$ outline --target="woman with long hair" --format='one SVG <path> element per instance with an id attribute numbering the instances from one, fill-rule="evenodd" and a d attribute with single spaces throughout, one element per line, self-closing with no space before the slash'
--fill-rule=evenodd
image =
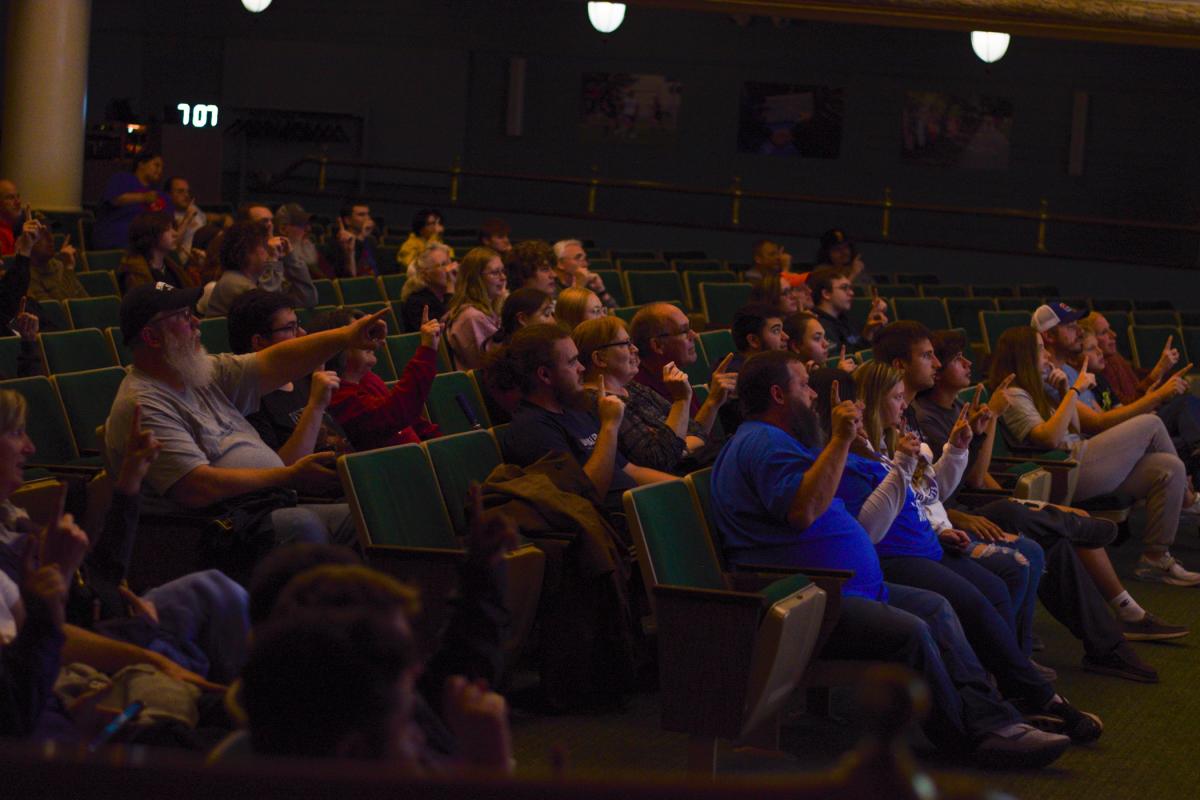
<path id="1" fill-rule="evenodd" d="M 198 284 L 173 257 L 178 243 L 178 235 L 170 215 L 164 212 L 142 214 L 133 219 L 129 226 L 129 240 L 127 249 L 117 269 L 117 278 L 122 294 L 139 285 L 163 282 L 178 288 L 189 288 Z"/>
<path id="2" fill-rule="evenodd" d="M 505 297 L 506 271 L 499 253 L 487 247 L 476 247 L 469 251 L 460 264 L 460 276 L 453 296 L 447 310 L 447 342 L 457 370 L 476 369 L 482 365 L 485 350 L 500 327 L 500 311 Z"/>
<path id="3" fill-rule="evenodd" d="M 554 323 L 556 319 L 556 305 L 550 293 L 528 287 L 511 292 L 505 300 L 501 312 L 500 328 L 492 337 L 492 346 L 498 346 L 508 341 L 516 331 L 530 324 L 539 323 Z"/>
<path id="4" fill-rule="evenodd" d="M 563 324 L 572 330 L 585 320 L 596 319 L 607 315 L 607 309 L 599 297 L 589 289 L 572 287 L 561 291 L 555 305 L 555 317 Z"/>
<path id="5" fill-rule="evenodd" d="M 801 310 L 796 288 L 789 281 L 782 279 L 779 273 L 764 275 L 754 286 L 750 296 L 750 302 L 765 304 L 780 311 L 781 315 L 785 317 Z"/>
<path id="6" fill-rule="evenodd" d="M 1000 421 L 1015 440 L 1041 449 L 1067 449 L 1079 464 L 1073 500 L 1082 501 L 1117 491 L 1146 501 L 1146 520 L 1143 536 L 1143 551 L 1135 569 L 1136 578 L 1182 586 L 1200 586 L 1200 573 L 1188 570 L 1170 554 L 1187 496 L 1186 470 L 1160 418 L 1153 414 L 1143 414 L 1126 420 L 1088 439 L 1081 434 L 1076 405 L 1080 395 L 1094 385 L 1094 378 L 1085 365 L 1074 382 L 1069 384 L 1064 374 L 1048 362 L 1040 335 L 1030 326 L 1006 330 L 997 341 L 989 372 L 989 384 L 993 389 L 1009 374 L 1016 375 L 1008 390 L 1010 402 Z M 1044 383 L 1048 381 L 1062 399 L 1054 403 Z"/>

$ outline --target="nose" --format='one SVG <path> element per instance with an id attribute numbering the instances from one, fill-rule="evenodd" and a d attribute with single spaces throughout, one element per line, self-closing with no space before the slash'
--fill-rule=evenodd
<path id="1" fill-rule="evenodd" d="M 22 437 L 22 441 L 21 452 L 26 455 L 33 455 L 36 451 L 36 447 L 27 432 Z"/>
<path id="2" fill-rule="evenodd" d="M 790 338 L 786 332 L 781 332 L 780 337 L 781 335 L 781 342 L 786 345 Z"/>
<path id="3" fill-rule="evenodd" d="M 630 351 L 632 355 L 637 355 L 639 352 L 637 346 L 631 343 L 629 347 Z"/>

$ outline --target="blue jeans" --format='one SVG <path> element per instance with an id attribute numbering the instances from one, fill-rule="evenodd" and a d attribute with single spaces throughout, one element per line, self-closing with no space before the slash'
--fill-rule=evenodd
<path id="1" fill-rule="evenodd" d="M 1022 536 L 1014 542 L 972 549 L 971 558 L 1001 579 L 1008 589 L 1013 616 L 1013 633 L 1022 652 L 1028 658 L 1032 653 L 1032 626 L 1040 582 L 1045 569 L 1045 553 L 1040 545 L 1027 537 Z"/>
<path id="2" fill-rule="evenodd" d="M 919 674 L 931 690 L 932 712 L 925 728 L 930 739 L 941 748 L 967 750 L 984 734 L 1021 720 L 1016 710 L 1000 698 L 988 682 L 986 673 L 967 641 L 957 617 L 945 599 L 935 593 L 896 584 L 888 584 L 889 604 L 854 596 L 844 596 L 837 624 L 821 653 L 822 657 L 855 660 L 881 660 L 904 664 Z"/>
<path id="3" fill-rule="evenodd" d="M 995 676 L 1003 696 L 1023 699 L 1040 708 L 1054 696 L 1054 689 L 1040 677 L 1018 645 L 1013 632 L 1015 625 L 1010 596 L 1003 581 L 975 561 L 961 554 L 947 553 L 942 562 L 920 557 L 888 557 L 880 560 L 887 581 L 936 592 L 947 600 L 961 621 L 968 641 L 981 662 Z"/>
<path id="4" fill-rule="evenodd" d="M 182 643 L 193 645 L 208 662 L 203 665 L 195 655 L 182 659 L 172 653 L 164 653 L 186 667 L 217 683 L 229 683 L 237 677 L 246 660 L 249 628 L 247 592 L 243 587 L 216 569 L 189 574 L 150 590 L 143 596 L 154 603 L 158 612 L 160 628 Z"/>
<path id="5" fill-rule="evenodd" d="M 343 503 L 325 504 L 304 504 L 272 511 L 262 526 L 273 531 L 275 544 L 279 546 L 294 543 L 325 543 L 354 546 L 357 541 L 355 527 L 347 504 Z"/>

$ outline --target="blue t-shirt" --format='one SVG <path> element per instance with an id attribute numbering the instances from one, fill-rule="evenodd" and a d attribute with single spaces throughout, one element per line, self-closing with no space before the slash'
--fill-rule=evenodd
<path id="1" fill-rule="evenodd" d="M 787 522 L 787 513 L 807 471 L 818 457 L 787 432 L 771 424 L 751 420 L 743 422 L 732 439 L 724 446 L 715 463 L 711 483 L 712 504 L 715 524 L 729 562 L 853 570 L 853 576 L 843 585 L 843 594 L 859 596 L 885 602 L 888 597 L 878 559 L 866 531 L 846 509 L 842 499 L 833 499 L 829 508 L 808 527 L 798 531 Z"/>
<path id="2" fill-rule="evenodd" d="M 1085 403 L 1096 408 L 1100 407 L 1101 405 L 1093 389 L 1090 388 L 1076 396 Z M 1064 362 L 1061 368 L 1068 380 L 1068 386 L 1072 386 L 1079 377 L 1079 371 L 1068 363 Z M 1053 396 L 1058 397 L 1056 390 Z"/>
<path id="3" fill-rule="evenodd" d="M 875 544 L 875 549 L 879 557 L 919 557 L 942 561 L 943 552 L 940 542 L 910 487 L 906 487 L 904 504 L 882 540 Z M 843 500 L 847 509 L 857 518 L 866 500 L 874 490 L 888 475 L 888 467 L 880 462 L 852 454 L 848 458 L 847 465 L 835 495 Z"/>

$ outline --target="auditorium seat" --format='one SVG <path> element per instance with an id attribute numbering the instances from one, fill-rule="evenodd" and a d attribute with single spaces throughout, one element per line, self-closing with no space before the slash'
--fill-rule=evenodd
<path id="1" fill-rule="evenodd" d="M 745 283 L 715 283 L 701 282 L 699 286 L 701 299 L 701 310 L 710 328 L 727 328 L 731 325 L 735 312 L 749 301 L 753 287 Z"/>
<path id="2" fill-rule="evenodd" d="M 915 298 L 919 296 L 918 287 L 913 284 L 890 284 L 877 285 L 875 288 L 880 297 L 888 298 L 903 297 Z M 859 296 L 869 296 L 871 291 L 866 287 L 855 287 L 855 294 Z"/>
<path id="3" fill-rule="evenodd" d="M 0 376 L 7 378 L 16 378 L 18 373 L 18 362 L 20 351 L 21 341 L 18 336 L 9 336 L 0 337 Z"/>
<path id="4" fill-rule="evenodd" d="M 108 340 L 98 328 L 84 328 L 86 329 L 41 333 L 38 337 L 41 345 L 45 367 L 48 374 L 96 369 L 117 365 L 117 357 Z"/>
<path id="5" fill-rule="evenodd" d="M 400 303 L 403 287 L 407 280 L 407 275 L 402 273 L 385 275 L 381 277 L 381 284 L 386 299 L 394 303 Z"/>
<path id="6" fill-rule="evenodd" d="M 920 287 L 922 297 L 948 298 L 952 297 L 965 298 L 970 296 L 970 291 L 969 287 L 965 285 L 947 284 L 925 284 Z"/>
<path id="7" fill-rule="evenodd" d="M 719 329 L 700 333 L 699 338 L 707 359 L 711 366 L 718 364 L 729 354 L 736 351 L 731 331 L 727 329 Z M 706 377 L 703 383 L 709 383 Z"/>
<path id="8" fill-rule="evenodd" d="M 468 372 L 455 371 L 435 375 L 426 403 L 429 419 L 440 427 L 442 434 L 454 434 L 472 430 L 475 426 L 461 407 L 458 397 L 461 396 L 468 405 L 474 417 L 475 423 L 485 428 L 490 426 L 490 421 L 481 395 L 473 377 Z"/>
<path id="9" fill-rule="evenodd" d="M 726 271 L 691 270 L 680 273 L 684 283 L 686 297 L 689 308 L 698 311 L 702 309 L 702 300 L 699 287 L 701 283 L 737 283 L 737 277 L 734 273 Z"/>
<path id="10" fill-rule="evenodd" d="M 490 474 L 502 461 L 499 445 L 491 430 L 468 430 L 464 432 L 439 437 L 423 442 L 433 467 L 453 527 L 460 537 L 468 534 L 467 500 L 469 487 L 472 482 L 482 485 Z"/>
<path id="11" fill-rule="evenodd" d="M 395 369 L 402 373 L 404 369 L 420 344 L 420 333 L 415 333 L 389 335 L 386 340 L 388 353 Z M 450 372 L 450 366 L 443 350 L 439 348 L 437 363 L 439 373 Z"/>
<path id="12" fill-rule="evenodd" d="M 989 352 L 993 351 L 1000 336 L 1006 329 L 1018 327 L 1029 327 L 1031 323 L 1031 314 L 1027 311 L 980 311 L 979 316 L 984 345 Z"/>
<path id="13" fill-rule="evenodd" d="M 317 306 L 338 306 L 342 305 L 342 299 L 335 282 L 328 279 L 314 279 L 313 282 L 317 292 Z"/>
<path id="14" fill-rule="evenodd" d="M 636 305 L 644 305 L 651 302 L 664 302 L 677 301 L 682 304 L 685 299 L 684 289 L 678 273 L 668 270 L 666 271 L 627 271 L 623 273 L 630 303 Z"/>
<path id="15" fill-rule="evenodd" d="M 56 300 L 39 300 L 38 305 L 42 332 L 55 331 L 66 331 L 71 329 L 71 324 L 67 314 L 61 302 Z"/>
<path id="16" fill-rule="evenodd" d="M 232 353 L 232 349 L 229 341 L 228 322 L 226 317 L 211 317 L 200 320 L 200 335 L 203 345 L 210 354 Z"/>
<path id="17" fill-rule="evenodd" d="M 892 300 L 895 320 L 911 320 L 921 323 L 931 330 L 939 330 L 951 327 L 950 321 L 944 301 L 938 298 L 927 298 L 897 297 Z"/>
<path id="18" fill-rule="evenodd" d="M 85 328 L 102 328 L 120 325 L 120 312 L 121 298 L 114 293 L 109 295 L 79 299 L 69 299 L 65 301 L 66 310 L 71 323 L 71 327 L 78 329 Z"/>
<path id="19" fill-rule="evenodd" d="M 77 278 L 90 297 L 100 297 L 108 295 L 120 295 L 119 289 L 114 272 L 107 270 L 99 270 L 97 271 L 81 271 L 76 273 Z"/>
<path id="20" fill-rule="evenodd" d="M 82 253 L 81 263 L 86 271 L 116 270 L 125 254 L 124 249 L 88 250 L 84 249 Z"/>
<path id="21" fill-rule="evenodd" d="M 680 272 L 696 271 L 709 272 L 726 272 L 725 265 L 722 261 L 714 259 L 677 259 L 670 261 L 673 268 Z"/>
<path id="22" fill-rule="evenodd" d="M 617 269 L 623 272 L 636 271 L 670 271 L 671 269 L 668 263 L 660 259 L 646 258 L 615 258 Z"/>
<path id="23" fill-rule="evenodd" d="M 81 474 L 90 477 L 99 471 L 102 466 L 100 456 L 81 457 L 71 433 L 71 428 L 60 398 L 50 379 L 44 375 L 0 381 L 0 389 L 10 389 L 18 392 L 24 397 L 31 411 L 27 416 L 26 430 L 37 451 L 27 460 L 26 467 L 41 467 L 55 474 Z"/>
<path id="24" fill-rule="evenodd" d="M 113 350 L 117 355 L 120 366 L 127 366 L 131 364 L 133 359 L 133 354 L 131 349 L 124 344 L 124 340 L 119 326 L 113 326 L 105 329 L 105 336 Z"/>
<path id="25" fill-rule="evenodd" d="M 1134 326 L 1180 326 L 1180 321 L 1179 313 L 1173 310 L 1163 309 L 1152 310 L 1136 309 L 1131 312 L 1131 321 Z"/>
<path id="26" fill-rule="evenodd" d="M 972 342 L 983 342 L 983 335 L 979 315 L 980 311 L 997 311 L 995 298 L 971 297 L 973 298 L 946 298 L 946 304 L 948 313 L 952 326 L 962 328 L 967 332 L 968 340 Z"/>
<path id="27" fill-rule="evenodd" d="M 1144 369 L 1151 369 L 1158 362 L 1168 337 L 1173 337 L 1173 345 L 1180 350 L 1181 363 L 1186 363 L 1189 357 L 1181 328 L 1174 326 L 1148 326 L 1134 325 L 1129 327 L 1129 335 L 1134 364 Z"/>
<path id="28" fill-rule="evenodd" d="M 631 305 L 621 278 L 621 273 L 614 269 L 593 269 L 592 271 L 600 277 L 606 289 L 612 296 L 619 306 Z"/>
<path id="29" fill-rule="evenodd" d="M 126 374 L 126 369 L 119 367 L 108 367 L 94 370 L 60 373 L 52 377 L 52 382 L 58 393 L 76 445 L 77 452 L 86 455 L 99 454 L 104 444 L 97 438 L 97 428 L 104 424 L 117 394 L 118 389 Z"/>
<path id="30" fill-rule="evenodd" d="M 363 277 L 342 278 L 335 281 L 343 304 L 348 306 L 369 303 L 374 303 L 386 300 L 382 290 L 376 278 L 372 276 L 361 276 Z"/>

